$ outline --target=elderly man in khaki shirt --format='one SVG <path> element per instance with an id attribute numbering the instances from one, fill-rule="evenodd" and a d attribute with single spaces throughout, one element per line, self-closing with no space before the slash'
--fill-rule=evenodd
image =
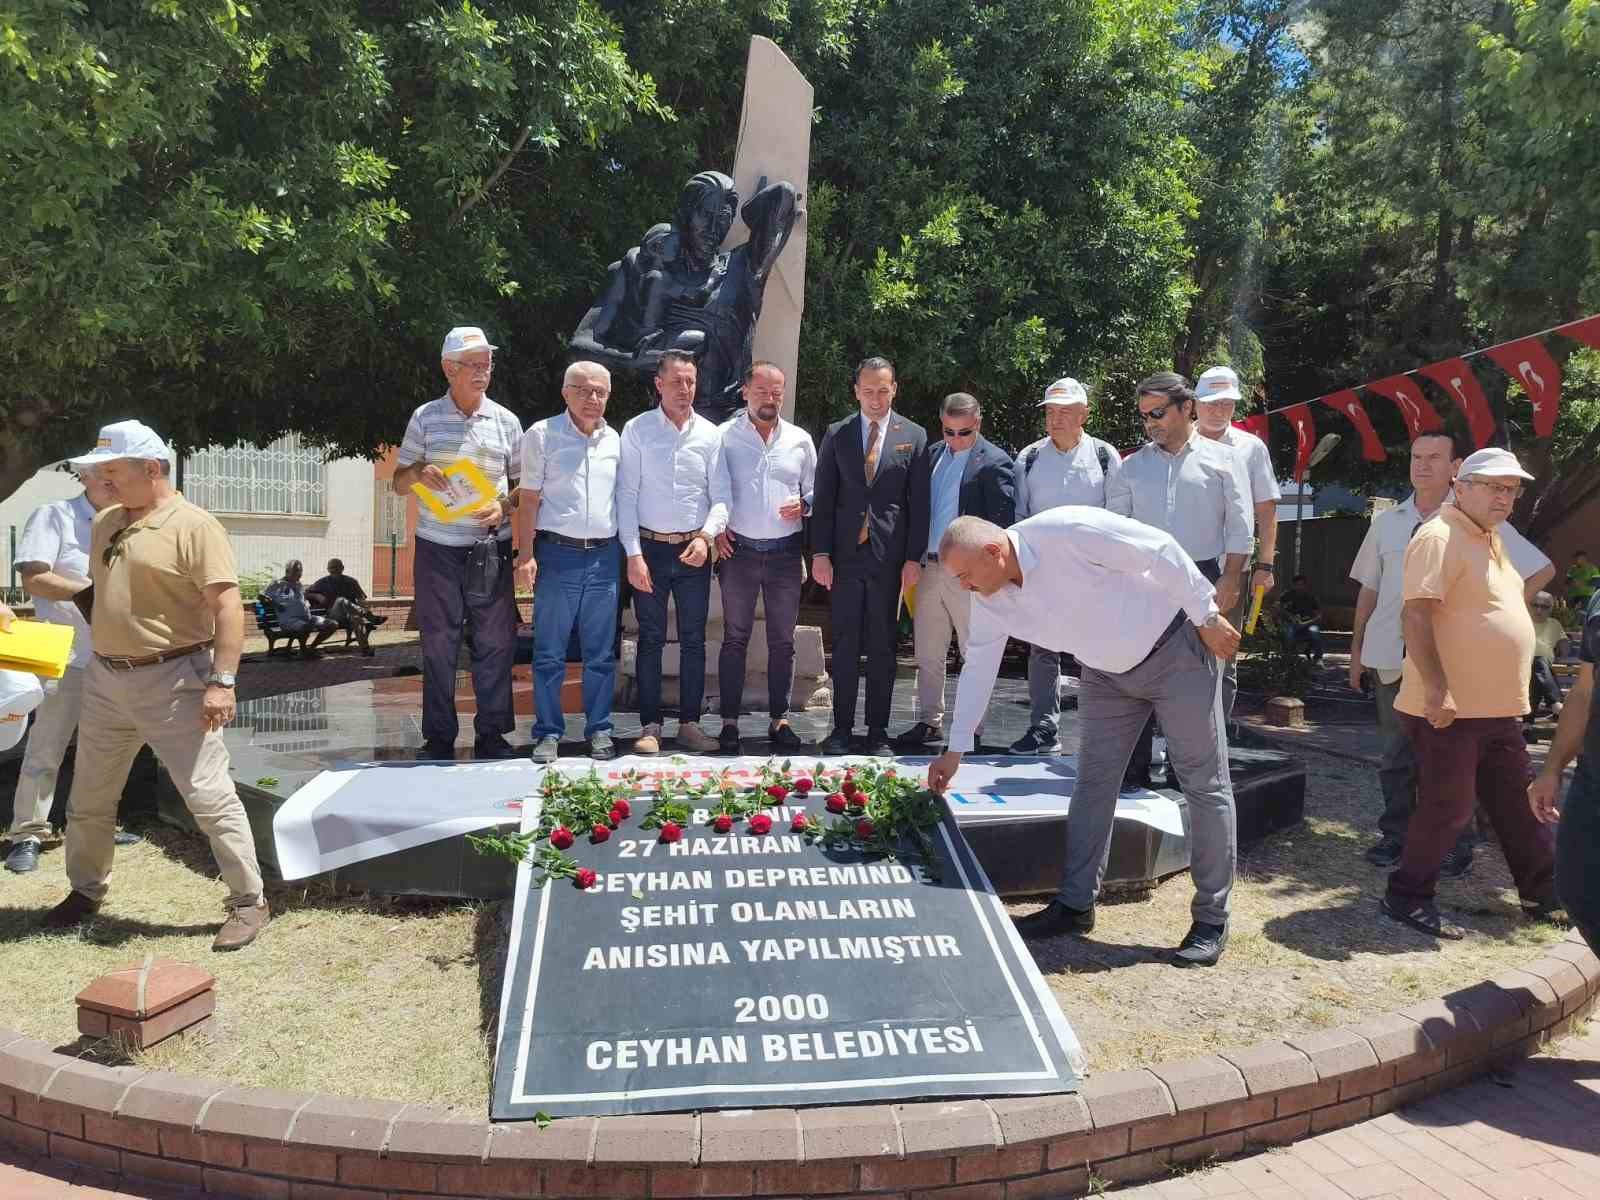
<path id="1" fill-rule="evenodd" d="M 1554 841 L 1529 808 L 1525 795 L 1532 772 L 1519 718 L 1526 713 L 1534 634 L 1521 579 L 1496 530 L 1507 518 L 1528 475 L 1508 450 L 1487 447 L 1468 456 L 1456 471 L 1454 498 L 1414 532 L 1405 554 L 1403 578 L 1405 660 L 1395 710 L 1415 749 L 1418 799 L 1381 909 L 1387 916 L 1431 936 L 1458 939 L 1464 932 L 1444 920 L 1433 901 L 1441 866 L 1480 801 L 1491 818 L 1528 918 L 1549 919 L 1556 915 Z"/>
<path id="2" fill-rule="evenodd" d="M 65 843 L 66 870 L 73 891 L 44 918 L 47 927 L 71 928 L 94 914 L 107 892 L 113 863 L 116 808 L 134 757 L 144 743 L 153 748 L 210 844 L 228 892 L 228 916 L 212 946 L 219 951 L 239 949 L 253 941 L 269 919 L 251 828 L 230 776 L 229 757 L 221 733 L 235 713 L 235 677 L 243 641 L 243 618 L 234 557 L 221 524 L 173 490 L 167 448 L 154 431 L 134 420 L 103 427 L 95 452 L 72 460 L 74 465 L 97 465 L 119 501 L 96 515 L 90 551 L 93 659 L 88 664 Z"/>

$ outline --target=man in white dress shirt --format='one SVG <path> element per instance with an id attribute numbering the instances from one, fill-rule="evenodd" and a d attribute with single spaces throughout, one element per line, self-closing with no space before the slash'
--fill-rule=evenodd
<path id="1" fill-rule="evenodd" d="M 1243 592 L 1243 575 L 1253 544 L 1253 514 L 1241 465 L 1233 450 L 1199 435 L 1195 395 L 1181 375 L 1165 371 L 1144 379 L 1136 388 L 1137 402 L 1149 443 L 1124 460 L 1118 478 L 1107 486 L 1107 509 L 1135 519 L 1171 534 L 1216 589 L 1219 611 L 1233 612 Z M 1156 727 L 1153 717 L 1136 750 L 1127 782 L 1132 786 L 1150 787 L 1151 741 Z"/>
<path id="2" fill-rule="evenodd" d="M 598 761 L 613 758 L 612 707 L 616 665 L 615 650 L 621 562 L 617 538 L 616 489 L 621 452 L 619 435 L 603 420 L 611 383 L 609 371 L 600 364 L 580 360 L 567 368 L 562 389 L 564 412 L 533 424 L 522 439 L 520 481 L 526 540 L 517 573 L 518 584 L 535 590 L 533 664 L 535 708 L 531 758 L 538 763 L 554 762 L 565 726 L 560 696 L 569 644 L 576 626 L 583 665 L 582 688 L 588 755 Z"/>
<path id="3" fill-rule="evenodd" d="M 726 526 L 727 506 L 712 501 L 712 482 L 720 468 L 722 442 L 719 427 L 693 410 L 697 369 L 691 356 L 678 350 L 665 352 L 654 377 L 660 406 L 631 419 L 623 428 L 617 494 L 618 524 L 638 621 L 637 678 L 642 732 L 633 749 L 636 754 L 658 754 L 662 732 L 662 660 L 667 632 L 667 604 L 670 596 L 675 609 L 680 657 L 678 746 L 699 753 L 716 749 L 719 743 L 698 727 L 704 696 L 705 644 L 715 539 Z"/>
<path id="4" fill-rule="evenodd" d="M 738 720 L 742 705 L 749 642 L 753 630 L 758 596 L 764 605 L 768 654 L 768 737 L 775 749 L 792 752 L 803 745 L 787 717 L 794 676 L 794 643 L 803 579 L 803 517 L 810 511 L 816 463 L 816 449 L 808 432 L 780 417 L 786 378 L 778 365 L 760 360 L 750 366 L 742 388 L 747 410 L 721 426 L 722 456 L 713 484 L 713 501 L 728 506 L 728 526 L 717 538 L 724 630 L 718 666 L 722 727 L 717 742 L 724 753 L 737 754 L 740 748 Z"/>
<path id="5" fill-rule="evenodd" d="M 1233 449 L 1242 466 L 1258 540 L 1256 562 L 1248 588 L 1244 589 L 1234 607 L 1225 614 L 1233 625 L 1242 630 L 1246 613 L 1256 588 L 1269 592 L 1274 585 L 1277 526 L 1277 506 L 1281 496 L 1266 443 L 1254 434 L 1231 424 L 1242 396 L 1237 374 L 1228 366 L 1215 366 L 1204 371 L 1195 384 L 1200 435 Z M 1224 711 L 1230 718 L 1237 692 L 1237 660 L 1228 661 L 1223 680 Z"/>
<path id="6" fill-rule="evenodd" d="M 1119 785 L 1141 730 L 1152 711 L 1159 715 L 1181 777 L 1190 817 L 1191 872 L 1195 887 L 1190 930 L 1170 959 L 1175 966 L 1214 965 L 1225 945 L 1236 854 L 1235 814 L 1218 685 L 1221 663 L 1238 648 L 1239 635 L 1218 610 L 1214 588 L 1172 537 L 1147 525 L 1095 508 L 1069 505 L 1023 520 L 1006 531 L 975 517 L 953 520 L 941 542 L 940 557 L 963 586 L 974 592 L 966 667 L 959 679 L 949 749 L 929 767 L 929 787 L 942 793 L 955 775 L 988 706 L 1008 635 L 1075 654 L 1081 664 L 1079 764 L 1068 815 L 1066 857 L 1059 894 L 1044 910 L 1018 921 L 1018 932 L 1028 938 L 1089 933 L 1110 847 Z"/>
<path id="7" fill-rule="evenodd" d="M 82 707 L 84 670 L 93 652 L 88 623 L 71 598 L 89 582 L 88 552 L 94 514 L 116 502 L 115 493 L 91 465 L 76 471 L 85 491 L 79 496 L 39 506 L 27 519 L 15 556 L 24 591 L 34 600 L 36 619 L 74 628 L 72 657 L 61 679 L 45 682 L 46 695 L 36 710 L 18 776 L 5 865 L 12 873 L 29 873 L 36 868 L 43 838 L 51 833 L 50 817 L 61 763 L 77 728 Z"/>
<path id="8" fill-rule="evenodd" d="M 1379 839 L 1365 854 L 1375 866 L 1392 867 L 1402 856 L 1409 821 L 1416 805 L 1416 765 L 1412 743 L 1393 707 L 1399 692 L 1404 654 L 1401 619 L 1403 606 L 1402 579 L 1404 556 L 1414 532 L 1451 497 L 1451 482 L 1461 465 L 1452 436 L 1442 430 L 1420 434 L 1410 446 L 1409 476 L 1413 491 L 1403 503 L 1375 515 L 1349 572 L 1360 587 L 1354 620 L 1349 681 L 1352 690 L 1362 691 L 1363 674 L 1371 685 L 1376 704 L 1380 739 L 1379 781 L 1384 807 L 1378 819 Z M 1496 527 L 1503 547 L 1524 583 L 1525 593 L 1531 597 L 1555 572 L 1549 559 L 1505 522 Z M 1472 866 L 1474 837 L 1469 827 L 1445 857 L 1440 874 L 1451 879 L 1465 874 Z"/>
<path id="9" fill-rule="evenodd" d="M 1025 447 L 1016 459 L 1017 520 L 1063 505 L 1105 506 L 1108 482 L 1121 474 L 1122 455 L 1113 445 L 1084 433 L 1089 403 L 1086 389 L 1078 380 L 1066 376 L 1048 385 L 1041 403 L 1047 436 Z M 1030 701 L 1030 729 L 1008 749 L 1019 756 L 1060 753 L 1059 731 L 1061 658 L 1055 651 L 1036 645 L 1030 647 L 1028 678 Z"/>

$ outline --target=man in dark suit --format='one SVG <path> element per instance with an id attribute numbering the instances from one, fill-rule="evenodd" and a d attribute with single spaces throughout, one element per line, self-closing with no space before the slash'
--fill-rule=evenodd
<path id="1" fill-rule="evenodd" d="M 819 450 L 815 477 L 813 511 L 813 578 L 832 591 L 834 730 L 821 746 L 824 754 L 848 753 L 856 706 L 860 659 L 864 643 L 867 660 L 867 752 L 883 756 L 894 753 L 887 734 L 895 666 L 895 630 L 901 591 L 916 585 L 927 534 L 927 513 L 915 505 L 910 484 L 912 467 L 926 446 L 924 431 L 891 410 L 897 383 L 891 362 L 872 356 L 857 366 L 854 391 L 861 411 L 828 427 Z"/>
<path id="2" fill-rule="evenodd" d="M 947 657 L 952 631 L 964 660 L 966 654 L 971 601 L 970 593 L 939 563 L 938 546 L 947 526 L 957 516 L 979 516 L 1005 529 L 1015 521 L 1016 487 L 1012 458 L 981 436 L 982 410 L 976 398 L 964 392 L 946 396 L 941 407 L 942 439 L 929 444 L 912 469 L 912 507 L 927 520 L 925 535 L 908 549 L 918 557 L 922 568 L 915 597 L 915 651 L 918 669 L 918 721 L 895 740 L 898 749 L 914 753 L 943 741 L 944 698 Z"/>

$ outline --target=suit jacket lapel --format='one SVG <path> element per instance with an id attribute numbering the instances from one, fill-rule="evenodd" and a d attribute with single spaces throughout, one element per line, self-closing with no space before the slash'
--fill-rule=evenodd
<path id="1" fill-rule="evenodd" d="M 838 452 L 841 459 L 841 468 L 865 477 L 864 449 L 862 441 L 862 431 L 859 413 L 841 427 L 839 440 L 842 444 Z"/>
<path id="2" fill-rule="evenodd" d="M 986 444 L 980 441 L 975 444 L 964 464 L 961 485 L 963 492 L 971 484 L 980 465 L 979 461 L 984 451 Z"/>

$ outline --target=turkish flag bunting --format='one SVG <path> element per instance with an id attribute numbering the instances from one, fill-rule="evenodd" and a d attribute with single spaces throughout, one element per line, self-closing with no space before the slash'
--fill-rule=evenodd
<path id="1" fill-rule="evenodd" d="M 1366 388 L 1388 398 L 1396 404 L 1400 411 L 1409 431 L 1409 441 L 1423 433 L 1443 428 L 1443 422 L 1426 399 L 1415 381 L 1402 374 L 1367 383 Z"/>
<path id="2" fill-rule="evenodd" d="M 1264 413 L 1244 417 L 1233 422 L 1234 426 L 1252 434 L 1266 442 L 1269 435 L 1269 417 Z"/>
<path id="3" fill-rule="evenodd" d="M 1475 449 L 1489 445 L 1494 433 L 1495 425 L 1487 400 L 1469 366 L 1462 358 L 1451 358 L 1419 368 L 1419 373 L 1431 379 L 1446 391 L 1467 418 Z"/>
<path id="4" fill-rule="evenodd" d="M 1297 482 L 1303 480 L 1316 440 L 1314 417 L 1308 404 L 1302 403 L 1279 410 L 1280 415 L 1291 424 L 1295 431 L 1297 444 L 1294 478 Z"/>
<path id="5" fill-rule="evenodd" d="M 1367 461 L 1381 462 L 1386 460 L 1386 452 L 1354 389 L 1346 389 L 1320 398 L 1320 402 L 1344 414 L 1356 429 L 1361 438 L 1363 456 Z"/>
<path id="6" fill-rule="evenodd" d="M 1595 315 L 1557 327 L 1554 332 L 1596 348 L 1600 348 L 1600 315 Z"/>
<path id="7" fill-rule="evenodd" d="M 1537 337 L 1531 337 L 1487 349 L 1484 353 L 1509 375 L 1520 383 L 1528 396 L 1532 407 L 1535 431 L 1538 437 L 1549 437 L 1555 427 L 1559 406 L 1562 379 L 1560 367 Z"/>

